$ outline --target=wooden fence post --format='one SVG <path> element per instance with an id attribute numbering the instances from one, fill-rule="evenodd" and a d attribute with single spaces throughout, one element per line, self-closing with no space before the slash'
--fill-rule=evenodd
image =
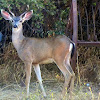
<path id="1" fill-rule="evenodd" d="M 76 46 L 74 55 L 72 59 L 72 63 L 71 64 L 74 71 L 75 71 L 76 64 L 77 56 L 77 46 L 78 32 L 78 19 L 77 6 L 77 0 L 72 0 L 73 10 L 72 9 L 73 13 L 73 37 L 72 38 Z"/>

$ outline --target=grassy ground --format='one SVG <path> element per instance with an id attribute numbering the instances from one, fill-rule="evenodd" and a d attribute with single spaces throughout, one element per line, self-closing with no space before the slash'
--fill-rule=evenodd
<path id="1" fill-rule="evenodd" d="M 44 81 L 44 83 L 43 81 L 45 89 L 47 94 L 47 98 L 45 99 L 43 97 L 39 87 L 39 84 L 36 82 L 30 84 L 30 98 L 29 100 L 59 100 L 60 97 L 63 84 L 63 82 L 59 82 L 54 80 L 50 81 L 52 80 L 48 81 Z M 73 95 L 73 99 L 76 100 L 100 100 L 100 90 L 99 90 L 100 88 L 97 86 L 95 86 L 90 83 L 89 82 L 90 86 L 91 87 L 86 86 L 89 84 L 81 85 L 80 88 L 77 84 L 75 87 Z M 0 87 L 0 100 L 25 100 L 26 96 L 26 92 L 25 87 L 21 87 L 17 84 L 12 84 L 8 85 Z M 66 96 L 67 98 L 63 100 L 69 100 L 67 99 L 69 94 L 66 94 Z"/>

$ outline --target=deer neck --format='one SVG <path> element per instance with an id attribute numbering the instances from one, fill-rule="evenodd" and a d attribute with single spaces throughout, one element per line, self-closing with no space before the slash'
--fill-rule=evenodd
<path id="1" fill-rule="evenodd" d="M 12 42 L 17 51 L 18 51 L 19 48 L 20 50 L 21 44 L 22 42 L 25 37 L 24 37 L 23 33 L 23 29 L 22 25 L 18 28 L 12 28 Z"/>

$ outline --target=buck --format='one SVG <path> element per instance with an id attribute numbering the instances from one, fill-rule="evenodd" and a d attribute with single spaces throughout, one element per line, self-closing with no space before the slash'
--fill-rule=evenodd
<path id="1" fill-rule="evenodd" d="M 2 9 L 1 12 L 2 15 L 5 20 L 9 20 L 12 24 L 12 42 L 14 46 L 17 51 L 18 55 L 22 61 L 23 61 L 25 65 L 26 77 L 25 84 L 26 86 L 27 96 L 29 96 L 29 87 L 31 75 L 31 69 L 33 64 L 34 68 L 34 69 L 42 91 L 44 97 L 46 97 L 46 93 L 44 89 L 42 81 L 40 68 L 39 64 L 46 64 L 50 63 L 55 62 L 56 64 L 63 74 L 65 79 L 65 82 L 63 87 L 61 99 L 62 98 L 65 96 L 66 92 L 66 87 L 67 89 L 69 85 L 70 87 L 70 96 L 72 93 L 72 91 L 74 87 L 74 79 L 75 75 L 71 67 L 70 62 L 72 51 L 73 51 L 75 46 L 74 44 L 67 36 L 63 35 L 59 35 L 55 37 L 45 38 L 42 39 L 38 38 L 33 38 L 25 37 L 23 34 L 23 28 L 22 23 L 24 23 L 24 21 L 29 20 L 32 16 L 33 12 L 32 10 L 30 11 L 25 12 L 19 16 L 15 16 L 14 13 L 11 12 L 9 13 L 6 11 Z M 69 84 L 70 82 L 70 86 Z"/>

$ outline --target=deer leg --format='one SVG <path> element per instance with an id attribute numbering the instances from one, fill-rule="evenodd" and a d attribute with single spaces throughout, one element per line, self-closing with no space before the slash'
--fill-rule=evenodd
<path id="1" fill-rule="evenodd" d="M 73 72 L 73 75 L 71 79 L 70 86 L 70 99 L 72 99 L 72 97 L 74 86 L 75 74 Z"/>
<path id="2" fill-rule="evenodd" d="M 73 85 L 74 85 L 74 81 L 73 74 L 74 73 L 70 65 L 70 58 L 71 52 L 70 52 L 68 53 L 67 53 L 64 60 L 58 59 L 56 59 L 57 64 L 62 73 L 63 73 L 65 80 L 64 86 L 62 91 L 62 95 L 61 99 L 65 98 L 68 86 L 71 81 L 71 91 L 73 88 L 72 84 Z M 63 63 L 62 64 L 62 62 L 63 62 Z"/>
<path id="3" fill-rule="evenodd" d="M 67 55 L 67 59 L 65 59 L 65 65 L 67 69 L 70 73 L 71 74 L 70 87 L 70 97 L 72 100 L 72 95 L 74 87 L 74 81 L 75 75 L 72 68 L 70 64 L 70 55 L 71 54 Z"/>
<path id="4" fill-rule="evenodd" d="M 64 76 L 65 80 L 62 92 L 61 99 L 62 100 L 65 98 L 67 91 L 68 85 L 70 81 L 71 77 L 71 72 L 70 74 L 69 69 L 68 71 L 66 67 L 63 63 L 62 65 L 58 64 L 57 64 L 59 69 L 60 69 Z"/>
<path id="5" fill-rule="evenodd" d="M 46 95 L 43 85 L 41 75 L 40 66 L 39 65 L 35 65 L 34 68 L 35 72 L 37 76 L 37 78 L 39 82 L 42 92 L 44 97 L 46 97 Z"/>
<path id="6" fill-rule="evenodd" d="M 69 83 L 70 87 L 70 94 L 69 98 L 72 100 L 72 95 L 74 87 L 74 79 L 75 75 L 70 65 L 66 64 L 66 68 L 69 70 L 70 74 L 70 78 L 69 82 L 71 83 Z"/>
<path id="7" fill-rule="evenodd" d="M 71 78 L 71 73 L 70 75 L 69 71 L 66 71 L 66 75 L 64 75 L 65 79 L 64 88 L 63 86 L 62 95 L 63 99 L 64 98 L 67 92 L 68 86 L 70 82 Z"/>
<path id="8" fill-rule="evenodd" d="M 32 63 L 25 63 L 25 67 L 26 75 L 25 86 L 26 84 L 27 97 L 29 96 L 29 87 L 31 75 L 31 71 Z"/>

